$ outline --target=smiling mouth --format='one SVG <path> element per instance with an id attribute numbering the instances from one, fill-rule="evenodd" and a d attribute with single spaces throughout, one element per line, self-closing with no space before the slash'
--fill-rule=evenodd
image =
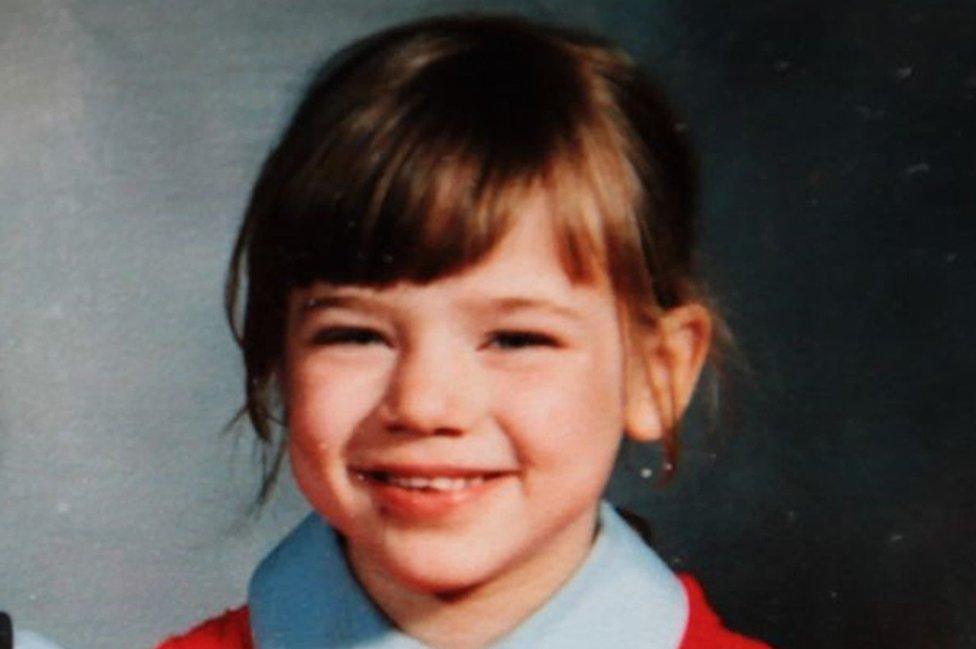
<path id="1" fill-rule="evenodd" d="M 507 483 L 507 479 L 515 476 L 518 471 L 452 466 L 389 465 L 350 466 L 350 473 L 354 481 L 366 489 L 381 514 L 397 520 L 402 524 L 431 524 L 451 520 L 454 516 L 471 514 L 479 503 L 483 505 Z"/>
<path id="2" fill-rule="evenodd" d="M 479 486 L 490 480 L 501 476 L 505 472 L 485 472 L 481 473 L 467 472 L 463 475 L 442 475 L 434 474 L 424 475 L 408 472 L 397 472 L 386 470 L 354 470 L 353 473 L 357 480 L 388 485 L 414 491 L 441 492 L 445 493 L 461 491 Z"/>

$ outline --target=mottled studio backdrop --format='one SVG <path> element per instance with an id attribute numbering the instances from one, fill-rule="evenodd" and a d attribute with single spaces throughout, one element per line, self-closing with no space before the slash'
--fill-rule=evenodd
<path id="1" fill-rule="evenodd" d="M 221 277 L 250 182 L 316 61 L 360 34 L 418 15 L 469 8 L 510 10 L 608 33 L 652 66 L 685 110 L 704 159 L 706 248 L 709 271 L 752 369 L 739 382 L 740 421 L 707 437 L 701 413 L 692 417 L 679 477 L 667 490 L 653 487 L 654 453 L 636 452 L 615 478 L 611 494 L 652 521 L 660 551 L 675 567 L 695 571 L 730 625 L 784 647 L 976 647 L 976 444 L 976 351 L 971 343 L 976 319 L 976 2 L 874 0 L 730 3 L 713 0 L 496 2 L 179 0 L 0 0 L 0 609 L 72 649 L 148 647 L 162 636 L 242 601 L 250 570 L 278 537 L 303 515 L 304 506 L 289 484 L 259 520 L 243 516 L 257 486 L 248 433 L 219 433 L 240 402 L 241 367 L 221 315 Z"/>

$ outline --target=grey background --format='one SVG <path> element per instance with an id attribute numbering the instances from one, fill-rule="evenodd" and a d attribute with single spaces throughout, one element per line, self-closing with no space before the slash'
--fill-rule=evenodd
<path id="1" fill-rule="evenodd" d="M 631 452 L 610 486 L 613 497 L 651 520 L 659 550 L 677 569 L 693 571 L 730 625 L 784 647 L 976 647 L 974 382 L 976 149 L 976 6 L 969 2 L 717 2 L 378 2 L 136 1 L 0 0 L 0 566 L 0 609 L 69 647 L 143 647 L 243 600 L 246 581 L 259 558 L 305 511 L 289 482 L 257 521 L 243 514 L 258 486 L 248 432 L 219 434 L 240 403 L 241 370 L 221 313 L 221 279 L 251 180 L 317 61 L 360 34 L 422 14 L 477 7 L 510 10 L 607 33 L 652 66 L 689 117 L 705 168 L 706 259 L 715 286 L 752 369 L 738 381 L 739 424 L 708 434 L 699 409 L 689 418 L 685 453 L 675 482 L 661 490 L 639 473 L 657 465 L 653 449 Z"/>

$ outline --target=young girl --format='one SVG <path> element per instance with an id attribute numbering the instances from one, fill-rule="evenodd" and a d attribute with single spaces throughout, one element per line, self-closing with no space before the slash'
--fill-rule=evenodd
<path id="1" fill-rule="evenodd" d="M 674 575 L 602 498 L 622 437 L 663 443 L 673 453 L 676 429 L 708 353 L 714 322 L 693 267 L 695 171 L 683 132 L 658 91 L 622 52 L 594 38 L 508 18 L 457 17 L 428 20 L 385 31 L 352 46 L 330 62 L 311 87 L 256 183 L 232 262 L 228 295 L 232 317 L 241 281 L 247 288 L 239 337 L 246 365 L 247 412 L 263 442 L 274 445 L 273 422 L 286 422 L 265 483 L 265 494 L 286 451 L 298 485 L 315 511 L 260 564 L 251 581 L 247 604 L 162 645 L 165 649 L 376 647 L 762 647 L 722 628 L 692 577 Z"/>

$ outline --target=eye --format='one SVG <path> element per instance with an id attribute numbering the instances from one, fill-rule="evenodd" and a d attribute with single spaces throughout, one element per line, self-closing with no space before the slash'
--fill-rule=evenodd
<path id="1" fill-rule="evenodd" d="M 559 346 L 558 341 L 550 335 L 538 332 L 524 331 L 499 331 L 492 334 L 488 346 L 505 350 L 510 350 L 540 347 L 555 347 Z"/>
<path id="2" fill-rule="evenodd" d="M 380 333 L 372 329 L 356 327 L 328 327 L 316 331 L 310 340 L 311 344 L 325 346 L 346 345 L 357 346 L 384 343 L 385 339 Z"/>

